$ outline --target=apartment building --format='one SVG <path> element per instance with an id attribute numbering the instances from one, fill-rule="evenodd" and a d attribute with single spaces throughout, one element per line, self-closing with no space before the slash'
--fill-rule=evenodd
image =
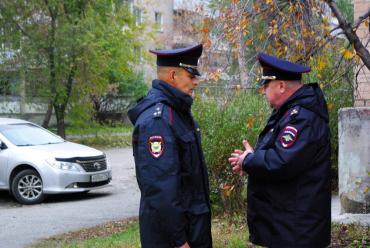
<path id="1" fill-rule="evenodd" d="M 136 38 L 140 39 L 142 46 L 136 48 L 136 52 L 139 57 L 139 64 L 136 69 L 143 72 L 146 82 L 150 83 L 152 79 L 156 77 L 155 60 L 155 56 L 149 53 L 149 49 L 169 49 L 173 47 L 173 41 L 172 37 L 173 29 L 173 19 L 174 0 L 129 0 L 129 6 L 135 17 L 137 25 L 144 25 L 145 27 L 143 35 Z"/>
<path id="2" fill-rule="evenodd" d="M 355 107 L 370 106 L 370 71 L 364 65 L 357 78 L 358 82 L 358 87 L 354 94 L 355 101 L 354 104 Z M 363 15 L 369 10 L 370 6 L 370 0 L 354 0 L 354 19 L 356 20 Z M 370 33 L 369 27 L 366 27 L 366 25 L 361 25 L 357 32 L 359 38 L 363 41 L 369 40 L 369 31 Z M 367 44 L 367 48 L 369 51 L 370 47 L 369 42 L 362 44 Z M 363 64 L 362 62 L 360 68 Z"/>

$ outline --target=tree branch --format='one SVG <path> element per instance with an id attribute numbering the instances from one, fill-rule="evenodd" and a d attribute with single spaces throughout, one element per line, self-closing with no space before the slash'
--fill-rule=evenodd
<path id="1" fill-rule="evenodd" d="M 370 54 L 366 47 L 362 44 L 359 38 L 353 29 L 351 25 L 347 22 L 345 18 L 342 14 L 337 5 L 333 0 L 325 0 L 326 2 L 329 6 L 336 18 L 338 19 L 339 25 L 344 32 L 347 38 L 351 44 L 353 44 L 355 50 L 356 50 L 357 54 L 361 59 L 367 68 L 370 70 Z"/>
<path id="2" fill-rule="evenodd" d="M 359 17 L 357 21 L 356 21 L 354 25 L 354 29 L 357 30 L 360 25 L 364 20 L 370 16 L 370 8 L 368 8 L 367 12 L 363 15 Z"/>

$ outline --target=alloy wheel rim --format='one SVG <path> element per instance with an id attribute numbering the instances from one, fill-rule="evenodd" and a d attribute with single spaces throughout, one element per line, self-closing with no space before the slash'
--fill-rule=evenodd
<path id="1" fill-rule="evenodd" d="M 18 185 L 18 191 L 19 193 L 24 199 L 31 200 L 37 199 L 42 193 L 42 183 L 40 178 L 34 175 L 26 175 L 19 180 Z"/>

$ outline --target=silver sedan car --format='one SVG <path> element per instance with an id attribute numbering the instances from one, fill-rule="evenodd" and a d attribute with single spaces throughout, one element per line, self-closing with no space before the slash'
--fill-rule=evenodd
<path id="1" fill-rule="evenodd" d="M 80 192 L 87 192 L 91 190 L 106 187 L 110 182 L 112 178 L 111 173 L 111 169 L 107 162 L 105 154 L 98 150 L 82 145 L 66 141 L 58 136 L 39 126 L 30 122 L 18 119 L 0 118 L 0 190 L 8 190 L 15 198 L 19 202 L 23 204 L 33 204 L 42 202 L 46 194 L 54 194 Z"/>

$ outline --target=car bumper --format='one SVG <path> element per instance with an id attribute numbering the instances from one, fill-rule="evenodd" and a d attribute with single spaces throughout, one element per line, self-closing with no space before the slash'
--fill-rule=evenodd
<path id="1" fill-rule="evenodd" d="M 109 170 L 100 171 L 91 173 L 84 173 L 66 172 L 50 175 L 42 180 L 44 181 L 43 190 L 45 194 L 50 194 L 71 193 L 88 191 L 102 188 L 107 187 L 112 179 L 110 168 Z"/>

